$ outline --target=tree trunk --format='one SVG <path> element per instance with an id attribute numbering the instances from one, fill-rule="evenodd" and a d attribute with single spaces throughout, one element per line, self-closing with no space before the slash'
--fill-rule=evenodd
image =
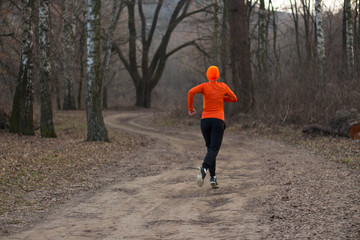
<path id="1" fill-rule="evenodd" d="M 64 75 L 64 93 L 63 106 L 63 110 L 72 110 L 76 109 L 75 98 L 73 84 L 73 70 L 72 65 L 74 51 L 73 42 L 73 37 L 72 18 L 68 17 L 68 12 L 73 12 L 73 8 L 68 11 L 67 5 L 67 1 L 63 0 L 63 46 L 64 50 L 63 53 Z"/>
<path id="2" fill-rule="evenodd" d="M 20 77 L 22 75 L 21 70 L 22 72 L 22 63 L 20 64 L 18 80 L 16 88 L 15 93 L 13 100 L 13 104 L 12 109 L 10 120 L 10 125 L 9 132 L 12 133 L 19 133 L 20 115 L 20 110 L 22 94 L 22 81 Z"/>
<path id="3" fill-rule="evenodd" d="M 277 41 L 277 28 L 276 17 L 276 13 L 275 11 L 271 0 L 269 0 L 269 5 L 271 5 L 272 17 L 273 38 L 273 49 L 274 55 L 276 62 L 276 72 L 275 79 L 278 79 L 279 74 L 281 79 L 282 75 L 281 73 L 280 56 L 280 50 L 278 54 Z"/>
<path id="4" fill-rule="evenodd" d="M 229 45 L 229 41 L 228 34 L 229 36 L 228 25 L 227 8 L 224 3 L 224 0 L 222 2 L 221 12 L 221 24 L 220 41 L 221 39 L 220 46 L 220 59 L 222 68 L 221 77 L 224 83 L 225 83 L 229 84 L 228 79 L 227 69 L 228 65 L 228 57 Z M 224 106 L 224 110 L 226 116 L 230 113 L 230 106 L 232 105 L 225 103 Z"/>
<path id="5" fill-rule="evenodd" d="M 354 58 L 353 39 L 353 34 L 352 15 L 351 4 L 351 0 L 344 0 L 344 5 L 345 9 L 344 11 L 345 17 L 344 15 L 346 27 L 345 33 L 346 31 L 346 61 L 347 69 L 349 74 L 352 74 L 354 66 Z"/>
<path id="6" fill-rule="evenodd" d="M 23 31 L 22 36 L 22 44 L 21 61 L 19 71 L 18 84 L 16 88 L 16 91 L 13 102 L 12 114 L 10 122 L 10 132 L 17 133 L 24 135 L 35 135 L 33 128 L 33 44 L 32 17 L 32 13 L 33 1 L 29 0 L 23 0 L 22 3 L 23 7 L 22 12 Z"/>
<path id="7" fill-rule="evenodd" d="M 321 134 L 335 136 L 349 137 L 355 139 L 360 139 L 360 116 L 356 109 L 353 109 L 349 111 L 343 110 L 336 112 L 335 117 L 331 120 L 329 124 L 324 126 L 316 124 L 306 126 L 302 129 L 304 133 L 315 134 Z"/>
<path id="8" fill-rule="evenodd" d="M 109 83 L 109 72 L 109 66 L 111 54 L 111 48 L 113 36 L 117 23 L 118 22 L 123 5 L 122 0 L 119 7 L 118 6 L 118 0 L 113 0 L 113 7 L 111 17 L 111 23 L 110 23 L 108 35 L 105 48 L 105 53 L 103 63 L 103 70 L 102 74 L 103 84 L 103 100 L 102 102 L 103 106 L 101 106 L 105 109 L 107 109 L 107 87 Z"/>
<path id="9" fill-rule="evenodd" d="M 254 108 L 255 104 L 254 90 L 251 69 L 251 59 L 249 43 L 249 37 L 246 20 L 246 8 L 244 0 L 229 0 L 225 2 L 227 6 L 230 37 L 231 54 L 230 59 L 231 57 L 232 77 L 234 90 L 239 100 L 236 106 L 235 113 L 244 112 L 248 112 Z"/>
<path id="10" fill-rule="evenodd" d="M 296 45 L 296 49 L 299 61 L 299 63 L 302 63 L 302 59 L 301 55 L 300 46 L 299 27 L 299 22 L 298 11 L 297 4 L 296 0 L 294 0 L 294 5 L 291 0 L 290 0 L 291 6 L 292 17 L 294 22 L 295 31 Z"/>
<path id="11" fill-rule="evenodd" d="M 41 136 L 44 137 L 55 138 L 56 136 L 53 123 L 53 117 L 51 99 L 49 83 L 50 85 L 50 71 L 49 50 L 48 34 L 49 28 L 48 18 L 49 16 L 49 0 L 40 0 L 39 7 L 39 23 L 38 27 L 39 29 L 39 36 L 40 64 L 39 68 L 40 72 L 39 76 L 40 76 L 41 111 L 40 124 L 40 128 Z"/>
<path id="12" fill-rule="evenodd" d="M 342 28 L 342 43 L 343 61 L 346 66 L 347 59 L 346 42 L 346 24 L 347 26 L 346 19 L 346 15 L 347 1 L 345 0 L 343 2 L 343 11 Z"/>
<path id="13" fill-rule="evenodd" d="M 87 0 L 82 0 L 83 10 L 83 16 L 84 22 L 82 26 L 80 41 L 80 45 L 79 43 L 80 49 L 79 57 L 80 65 L 80 77 L 78 85 L 78 93 L 77 97 L 78 101 L 78 109 L 82 109 L 82 99 L 83 83 L 85 76 L 84 71 L 85 73 L 85 64 L 84 57 L 86 54 L 86 29 L 87 9 Z"/>
<path id="14" fill-rule="evenodd" d="M 57 110 L 61 110 L 61 106 L 60 93 L 59 80 L 57 74 L 55 77 L 54 75 L 55 81 L 55 88 L 56 102 Z"/>
<path id="15" fill-rule="evenodd" d="M 88 8 L 87 21 L 87 74 L 86 109 L 88 130 L 87 135 L 87 141 L 108 141 L 108 136 L 103 119 L 101 105 L 101 93 L 102 89 L 101 68 L 100 49 L 101 51 L 100 41 L 101 19 L 101 0 L 88 0 L 87 10 Z"/>
<path id="16" fill-rule="evenodd" d="M 267 78 L 266 57 L 266 36 L 265 21 L 266 23 L 265 14 L 265 0 L 260 0 L 259 16 L 258 21 L 258 29 L 259 27 L 258 34 L 258 69 L 260 84 L 261 86 L 266 87 L 267 85 Z"/>
<path id="17" fill-rule="evenodd" d="M 132 79 L 135 86 L 137 95 L 136 106 L 146 107 L 150 107 L 151 93 L 152 91 L 158 83 L 164 70 L 167 59 L 172 55 L 187 46 L 196 45 L 195 40 L 191 40 L 177 47 L 169 52 L 166 51 L 173 32 L 177 25 L 185 19 L 191 16 L 204 11 L 211 7 L 213 5 L 208 5 L 201 9 L 196 9 L 192 12 L 188 12 L 191 7 L 191 0 L 181 0 L 177 1 L 175 8 L 171 14 L 170 19 L 164 34 L 157 46 L 152 58 L 149 57 L 150 49 L 158 22 L 159 15 L 163 4 L 162 0 L 157 1 L 157 4 L 154 15 L 150 24 L 150 28 L 147 27 L 146 17 L 143 11 L 143 4 L 141 0 L 132 0 L 127 1 L 129 38 L 128 57 L 125 56 L 119 46 L 115 43 L 113 43 L 113 48 L 117 53 L 119 57 Z M 138 43 L 137 41 L 139 32 L 141 32 L 141 42 L 142 46 L 141 59 L 141 67 L 142 75 L 139 71 L 138 54 L 137 55 Z M 137 24 L 135 17 L 135 9 L 136 1 L 138 4 L 138 9 L 141 21 L 141 24 Z M 141 31 L 136 30 L 137 25 L 141 26 Z"/>
<path id="18" fill-rule="evenodd" d="M 78 103 L 78 109 L 82 109 L 82 94 L 83 84 L 83 80 L 85 76 L 84 73 L 84 69 L 83 56 L 81 56 L 80 59 L 80 77 L 78 85 L 78 93 L 77 97 Z M 80 53 L 80 55 L 83 55 L 83 53 Z"/>
<path id="19" fill-rule="evenodd" d="M 219 66 L 219 62 L 220 56 L 219 58 L 220 46 L 219 29 L 220 25 L 219 16 L 219 12 L 220 8 L 218 0 L 215 0 L 214 5 L 214 22 L 213 41 L 213 61 L 213 65 Z"/>
<path id="20" fill-rule="evenodd" d="M 145 84 L 143 83 L 142 83 L 137 86 L 136 87 L 136 106 L 146 108 L 150 108 L 151 106 L 151 95 L 152 89 Z"/>
<path id="21" fill-rule="evenodd" d="M 310 5 L 310 1 L 308 0 L 301 0 L 302 5 L 303 9 L 303 16 L 305 31 L 305 47 L 307 55 L 307 60 L 306 64 L 310 64 L 312 62 L 313 52 L 312 36 L 310 27 L 311 25 L 310 20 L 311 22 Z"/>
<path id="22" fill-rule="evenodd" d="M 103 109 L 107 109 L 108 107 L 107 101 L 108 97 L 108 88 L 107 86 L 103 86 L 102 95 L 102 107 Z M 105 84 L 104 81 L 103 84 Z"/>
<path id="23" fill-rule="evenodd" d="M 322 0 L 316 0 L 315 5 L 316 19 L 315 17 L 316 23 L 316 35 L 317 51 L 319 66 L 319 70 L 321 82 L 322 85 L 324 82 L 324 74 L 325 54 L 325 49 L 324 36 L 322 20 Z"/>
<path id="24" fill-rule="evenodd" d="M 355 39 L 355 52 L 354 54 L 356 58 L 355 60 L 356 72 L 358 75 L 360 72 L 360 1 L 356 0 L 357 5 L 356 10 L 356 16 L 354 20 L 354 27 L 355 35 L 354 33 Z M 357 81 L 360 82 L 360 79 L 358 78 L 357 77 Z"/>

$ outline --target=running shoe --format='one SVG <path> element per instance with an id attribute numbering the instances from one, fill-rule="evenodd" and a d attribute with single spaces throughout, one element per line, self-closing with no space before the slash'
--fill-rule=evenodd
<path id="1" fill-rule="evenodd" d="M 198 171 L 197 178 L 197 183 L 199 187 L 202 187 L 204 182 L 204 179 L 206 175 L 205 170 L 203 167 L 200 167 Z"/>
<path id="2" fill-rule="evenodd" d="M 210 183 L 213 189 L 215 189 L 219 188 L 219 186 L 217 182 L 216 177 L 210 177 Z"/>

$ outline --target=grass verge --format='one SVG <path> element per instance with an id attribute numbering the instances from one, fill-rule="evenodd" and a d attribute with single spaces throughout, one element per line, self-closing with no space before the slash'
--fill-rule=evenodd
<path id="1" fill-rule="evenodd" d="M 138 149 L 138 146 L 143 145 L 145 140 L 137 136 L 117 131 L 109 131 L 110 142 L 101 143 L 85 141 L 87 128 L 85 111 L 59 111 L 54 114 L 55 129 L 58 137 L 54 139 L 41 138 L 38 130 L 35 136 L 20 136 L 16 134 L 11 134 L 4 130 L 0 132 L 1 139 L 0 144 L 0 232 L 7 232 L 5 225 L 24 223 L 28 220 L 19 213 L 38 212 L 44 211 L 50 206 L 56 203 L 64 201 L 70 195 L 78 192 L 95 188 L 104 184 L 102 177 L 120 168 L 123 159 L 127 158 Z"/>

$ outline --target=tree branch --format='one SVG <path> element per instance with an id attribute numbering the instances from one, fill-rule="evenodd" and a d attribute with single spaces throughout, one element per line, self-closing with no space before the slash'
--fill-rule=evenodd
<path id="1" fill-rule="evenodd" d="M 142 0 L 138 0 L 138 8 L 141 21 L 141 39 L 144 46 L 146 43 L 146 21 L 142 6 Z"/>
<path id="2" fill-rule="evenodd" d="M 12 33 L 0 34 L 0 38 L 1 37 L 14 36 L 15 34 L 13 31 Z"/>
<path id="3" fill-rule="evenodd" d="M 147 45 L 149 45 L 150 46 L 152 41 L 153 35 L 154 34 L 157 23 L 160 10 L 162 6 L 163 0 L 159 0 L 157 7 L 155 11 L 154 17 L 153 20 L 147 41 Z"/>
<path id="4" fill-rule="evenodd" d="M 201 40 L 200 39 L 196 39 L 191 41 L 190 41 L 183 44 L 177 47 L 171 51 L 167 54 L 166 53 L 166 58 L 168 58 L 172 55 L 179 51 L 180 50 L 184 48 L 192 45 L 202 53 L 206 56 L 210 57 L 208 53 L 205 50 L 201 49 L 201 48 L 196 42 L 197 40 Z"/>
<path id="5" fill-rule="evenodd" d="M 171 34 L 179 22 L 177 19 L 178 19 L 178 15 L 181 10 L 186 2 L 190 0 L 180 0 L 177 4 L 170 18 L 169 25 L 168 23 L 167 29 L 163 37 L 162 38 L 161 42 L 154 55 L 150 65 L 150 72 L 152 75 L 155 71 L 156 67 L 159 63 L 160 59 L 165 55 L 166 55 L 166 49 L 171 36 Z"/>
<path id="6" fill-rule="evenodd" d="M 184 48 L 192 45 L 195 45 L 195 40 L 193 40 L 188 42 L 187 42 L 179 46 L 172 50 L 168 53 L 166 54 L 166 58 L 168 58 L 175 53 Z"/>
<path id="7" fill-rule="evenodd" d="M 20 12 L 22 9 L 17 3 L 12 0 L 9 0 L 11 4 L 12 3 Z"/>
<path id="8" fill-rule="evenodd" d="M 129 0 L 127 5 L 128 11 L 128 18 L 129 38 L 129 72 L 132 76 L 139 75 L 137 67 L 136 50 L 136 35 L 135 16 L 134 10 L 135 6 L 135 0 L 131 0 L 130 2 Z"/>
<path id="9" fill-rule="evenodd" d="M 126 69 L 129 71 L 130 69 L 129 63 L 122 53 L 121 50 L 118 45 L 114 42 L 112 44 L 112 50 L 115 50 L 119 56 L 119 57 L 123 63 Z"/>
<path id="10" fill-rule="evenodd" d="M 138 79 L 141 78 L 135 73 L 132 71 L 131 72 L 131 67 L 129 63 L 122 53 L 120 48 L 114 41 L 112 44 L 112 50 L 115 50 L 118 55 L 120 59 L 123 63 L 125 68 L 132 77 L 133 80 L 135 85 L 139 84 L 138 83 Z"/>
<path id="11" fill-rule="evenodd" d="M 189 12 L 190 13 L 183 12 L 183 14 L 177 19 L 178 23 L 177 24 L 181 22 L 184 19 L 190 16 L 197 14 L 197 13 L 204 12 L 209 8 L 215 5 L 213 4 L 211 4 L 207 6 L 202 8 L 195 11 Z"/>
<path id="12" fill-rule="evenodd" d="M 189 13 L 187 13 L 187 8 L 189 7 L 190 1 L 188 0 L 180 0 L 176 6 L 174 11 L 170 19 L 167 29 L 155 54 L 151 62 L 150 67 L 150 71 L 153 75 L 154 74 L 158 64 L 162 57 L 162 55 L 165 55 L 165 60 L 167 57 L 166 50 L 171 34 L 177 25 L 184 19 L 195 14 L 206 11 L 206 9 L 207 9 L 214 5 L 214 4 L 209 5 L 205 7 Z M 180 16 L 179 15 L 179 14 L 182 9 L 184 9 L 183 10 Z M 200 49 L 199 46 L 198 49 Z"/>

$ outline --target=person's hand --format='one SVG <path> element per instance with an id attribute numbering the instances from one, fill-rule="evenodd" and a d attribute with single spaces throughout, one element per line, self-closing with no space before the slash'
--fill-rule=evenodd
<path id="1" fill-rule="evenodd" d="M 192 116 L 196 114 L 196 110 L 194 109 L 191 111 L 189 111 L 189 115 Z"/>

